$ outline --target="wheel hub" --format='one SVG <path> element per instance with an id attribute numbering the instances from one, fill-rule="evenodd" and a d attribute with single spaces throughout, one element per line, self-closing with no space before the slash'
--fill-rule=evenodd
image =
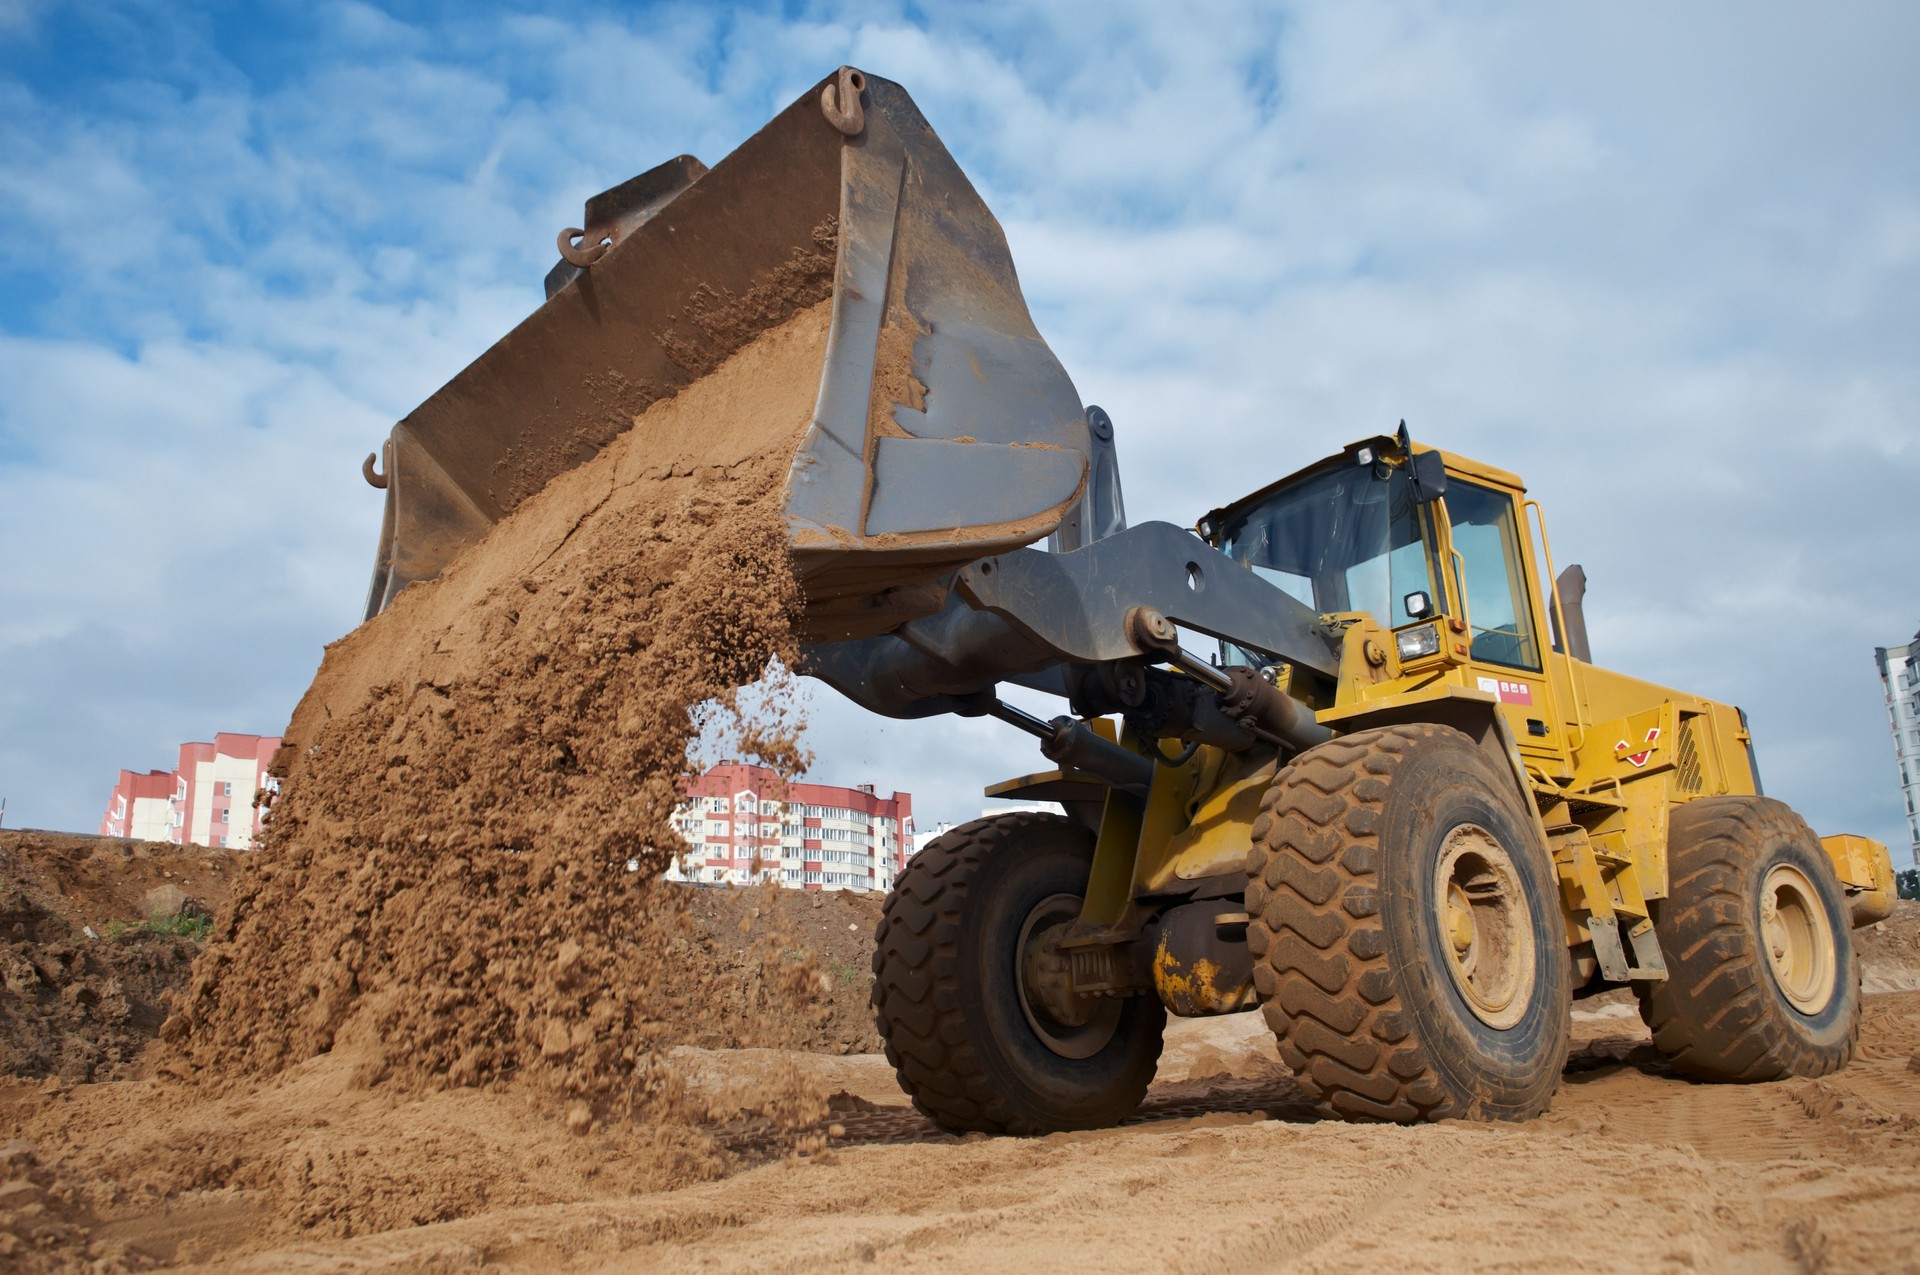
<path id="1" fill-rule="evenodd" d="M 1517 870 L 1507 851 L 1491 833 L 1476 825 L 1464 824 L 1452 830 L 1443 841 L 1434 876 L 1433 907 L 1450 977 L 1471 1011 L 1484 1023 L 1501 1031 L 1514 1027 L 1524 1017 L 1534 988 L 1536 943 L 1531 916 Z"/>
<path id="2" fill-rule="evenodd" d="M 1798 867 L 1783 863 L 1775 865 L 1765 876 L 1760 893 L 1760 936 L 1774 981 L 1788 1001 L 1797 1011 L 1809 1015 L 1819 1014 L 1830 1003 L 1835 991 L 1836 952 L 1832 927 L 1812 881 Z"/>
<path id="3" fill-rule="evenodd" d="M 1460 886 L 1450 883 L 1446 905 L 1448 937 L 1453 947 L 1456 959 L 1466 960 L 1471 952 L 1475 936 L 1475 927 L 1469 898 Z"/>
<path id="4" fill-rule="evenodd" d="M 1063 1057 L 1077 1059 L 1090 1057 L 1106 1046 L 1116 1032 L 1123 1007 L 1118 1000 L 1079 995 L 1073 990 L 1069 955 L 1059 945 L 1081 912 L 1082 900 L 1078 896 L 1059 894 L 1040 901 L 1029 913 L 1021 929 L 1016 950 L 1018 991 L 1022 1013 L 1031 1028 L 1049 1050 Z"/>

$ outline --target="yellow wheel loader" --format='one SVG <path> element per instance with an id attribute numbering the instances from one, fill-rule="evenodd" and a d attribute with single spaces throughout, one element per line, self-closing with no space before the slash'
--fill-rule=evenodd
<path id="1" fill-rule="evenodd" d="M 370 478 L 387 496 L 369 616 L 409 583 L 429 579 L 526 497 L 799 307 L 832 302 L 814 419 L 794 450 L 781 500 L 806 604 L 807 670 L 876 714 L 992 716 L 1034 737 L 1050 767 L 988 791 L 1059 804 L 1066 813 L 993 815 L 942 835 L 903 871 L 878 928 L 873 1003 L 889 1057 L 919 1108 L 948 1130 L 1029 1133 L 1112 1124 L 1134 1110 L 1153 1075 L 1166 1017 L 1261 1011 L 1300 1082 L 1329 1113 L 1362 1120 L 1524 1119 L 1545 1110 L 1563 1072 L 1574 998 L 1631 985 L 1658 1047 L 1685 1075 L 1726 1081 L 1821 1075 L 1846 1064 L 1857 1036 L 1861 990 L 1849 929 L 1887 915 L 1894 892 L 1887 849 L 1862 837 L 1817 837 L 1786 805 L 1764 796 L 1741 710 L 1595 667 L 1588 654 L 1579 567 L 1555 576 L 1540 510 L 1513 474 L 1414 442 L 1405 428 L 1363 440 L 1184 527 L 1125 523 L 1111 420 L 1083 402 L 1030 320 L 1000 228 L 901 87 L 843 66 L 711 170 L 685 155 L 588 201 L 584 228 L 564 231 L 544 306 L 397 426 Z M 1043 719 L 1005 702 L 1008 684 L 1058 697 L 1062 711 Z"/>

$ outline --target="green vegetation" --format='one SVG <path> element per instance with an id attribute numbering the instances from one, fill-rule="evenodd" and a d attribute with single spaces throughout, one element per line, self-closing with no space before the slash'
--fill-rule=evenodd
<path id="1" fill-rule="evenodd" d="M 211 933 L 212 917 L 203 913 L 183 913 L 166 918 L 133 922 L 114 922 L 106 929 L 109 940 L 149 935 L 159 935 L 185 937 L 197 941 L 205 941 Z"/>

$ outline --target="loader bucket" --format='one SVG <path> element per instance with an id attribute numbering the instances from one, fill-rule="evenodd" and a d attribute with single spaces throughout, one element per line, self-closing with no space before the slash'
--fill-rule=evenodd
<path id="1" fill-rule="evenodd" d="M 806 627 L 812 638 L 870 636 L 940 606 L 940 578 L 971 561 L 1048 536 L 1085 484 L 1089 441 L 1082 407 L 1069 377 L 1032 325 L 1000 227 L 901 86 L 842 67 L 708 171 L 686 156 L 595 198 L 580 245 L 562 244 L 575 264 L 607 239 L 612 245 L 582 270 L 555 269 L 547 302 L 392 429 L 380 474 L 368 460 L 367 479 L 386 488 L 386 507 L 367 615 L 380 613 L 407 584 L 431 579 L 531 494 L 626 432 L 649 404 L 676 393 L 794 312 L 831 297 L 831 322 L 812 421 L 787 468 L 782 506 L 808 608 Z"/>

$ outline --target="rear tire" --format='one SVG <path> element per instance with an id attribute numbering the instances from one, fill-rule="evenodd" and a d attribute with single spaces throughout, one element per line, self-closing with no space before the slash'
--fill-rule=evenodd
<path id="1" fill-rule="evenodd" d="M 1828 857 L 1805 822 L 1783 803 L 1763 797 L 1702 798 L 1674 809 L 1669 823 L 1669 898 L 1652 903 L 1654 925 L 1669 966 L 1668 980 L 1635 985 L 1642 1016 L 1674 1069 L 1693 1078 L 1742 1082 L 1827 1075 L 1849 1062 L 1858 1038 L 1861 984 L 1850 934 L 1850 913 Z"/>
<path id="2" fill-rule="evenodd" d="M 1134 1113 L 1152 1080 L 1161 1047 L 1165 1010 L 1152 996 L 1049 1002 L 1031 989 L 1029 969 L 1055 959 L 1045 939 L 1076 916 L 1091 872 L 1093 834 L 1062 816 L 1022 812 L 977 819 L 938 838 L 913 858 L 890 893 L 875 937 L 873 1005 L 888 1059 L 918 1110 L 947 1131 L 1026 1135 L 1111 1125 Z"/>
<path id="3" fill-rule="evenodd" d="M 1559 1082 L 1569 1048 L 1571 973 L 1554 868 L 1511 775 L 1499 773 L 1468 737 L 1446 726 L 1410 724 L 1359 731 L 1304 752 L 1275 777 L 1254 826 L 1246 897 L 1256 986 L 1282 1056 L 1325 1112 L 1346 1118 L 1409 1122 L 1447 1118 L 1523 1120 L 1545 1111 Z"/>

